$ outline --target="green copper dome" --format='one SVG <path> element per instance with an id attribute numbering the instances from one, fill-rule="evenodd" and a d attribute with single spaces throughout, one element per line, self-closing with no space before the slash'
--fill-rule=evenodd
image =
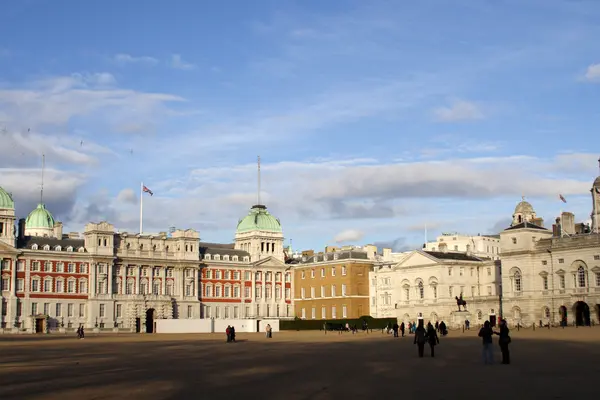
<path id="1" fill-rule="evenodd" d="M 11 195 L 2 188 L 0 186 L 0 208 L 3 209 L 14 209 L 14 202 Z"/>
<path id="2" fill-rule="evenodd" d="M 53 217 L 51 213 L 46 209 L 45 205 L 40 203 L 28 216 L 26 220 L 26 228 L 54 228 L 55 222 Z"/>
<path id="3" fill-rule="evenodd" d="M 266 210 L 266 206 L 262 205 L 255 205 L 250 210 L 249 214 L 239 221 L 236 232 L 241 233 L 252 231 L 257 231 L 282 232 L 280 221 L 272 215 Z"/>

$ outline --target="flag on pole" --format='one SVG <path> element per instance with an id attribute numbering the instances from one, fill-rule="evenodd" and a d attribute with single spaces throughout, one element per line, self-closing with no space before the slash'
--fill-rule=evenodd
<path id="1" fill-rule="evenodd" d="M 559 194 L 559 195 L 560 200 L 564 203 L 568 203 L 567 202 L 563 195 L 561 194 Z"/>
<path id="2" fill-rule="evenodd" d="M 143 192 L 148 193 L 151 195 L 149 196 L 153 196 L 153 192 L 148 188 L 144 185 L 143 188 Z"/>

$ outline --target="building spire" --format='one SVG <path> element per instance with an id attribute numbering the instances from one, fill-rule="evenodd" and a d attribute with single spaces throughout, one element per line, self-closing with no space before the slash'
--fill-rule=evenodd
<path id="1" fill-rule="evenodd" d="M 43 204 L 43 197 L 44 181 L 45 163 L 45 154 L 42 154 L 42 166 L 41 183 L 40 200 L 40 204 Z"/>
<path id="2" fill-rule="evenodd" d="M 258 156 L 257 159 L 257 187 L 258 191 L 257 192 L 257 204 L 260 205 L 261 205 L 261 200 L 260 196 L 261 190 L 261 179 L 260 160 L 260 156 Z"/>

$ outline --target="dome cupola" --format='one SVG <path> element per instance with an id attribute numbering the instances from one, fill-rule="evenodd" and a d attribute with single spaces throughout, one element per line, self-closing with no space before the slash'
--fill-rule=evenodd
<path id="1" fill-rule="evenodd" d="M 9 193 L 1 187 L 0 188 L 0 209 L 14 209 L 14 202 L 11 194 Z"/>
<path id="2" fill-rule="evenodd" d="M 26 219 L 25 226 L 25 236 L 47 236 L 51 237 L 54 236 L 54 232 L 55 220 L 49 210 L 47 210 L 45 204 L 39 203 L 37 207 L 30 213 Z"/>
<path id="3" fill-rule="evenodd" d="M 241 233 L 255 231 L 260 231 L 278 233 L 282 233 L 282 228 L 279 219 L 269 213 L 265 205 L 254 205 L 249 212 L 244 218 L 240 219 L 237 226 L 236 233 Z"/>

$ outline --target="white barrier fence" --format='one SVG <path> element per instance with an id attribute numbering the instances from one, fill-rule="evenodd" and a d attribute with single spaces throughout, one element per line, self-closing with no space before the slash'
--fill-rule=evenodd
<path id="1" fill-rule="evenodd" d="M 256 319 L 160 319 L 155 321 L 156 333 L 225 333 L 227 326 L 233 326 L 237 332 L 246 332 L 250 333 L 261 332 L 265 332 L 268 323 L 271 327 L 273 332 L 279 332 L 279 319 L 264 319 L 260 320 Z"/>

